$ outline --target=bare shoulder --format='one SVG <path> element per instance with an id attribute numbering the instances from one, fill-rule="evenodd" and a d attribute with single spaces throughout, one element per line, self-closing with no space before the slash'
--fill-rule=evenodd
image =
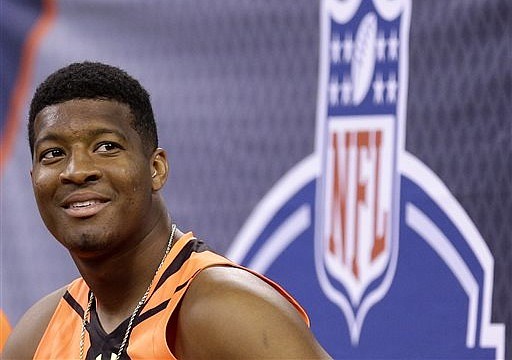
<path id="1" fill-rule="evenodd" d="M 178 317 L 175 352 L 185 359 L 232 358 L 307 358 L 312 359 L 329 358 L 327 354 L 317 342 L 307 325 L 294 306 L 269 284 L 245 270 L 231 267 L 212 267 L 204 270 L 194 279 L 183 300 Z"/>
<path id="2" fill-rule="evenodd" d="M 2 359 L 31 359 L 33 356 L 48 324 L 57 306 L 60 299 L 66 291 L 66 286 L 48 295 L 37 302 L 25 313 L 16 326 L 8 339 L 2 355 Z"/>

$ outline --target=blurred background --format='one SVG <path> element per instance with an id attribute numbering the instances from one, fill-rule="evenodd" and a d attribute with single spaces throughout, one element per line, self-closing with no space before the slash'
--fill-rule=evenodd
<path id="1" fill-rule="evenodd" d="M 31 304 L 47 293 L 74 279 L 78 275 L 66 251 L 47 232 L 37 211 L 30 184 L 31 159 L 26 136 L 27 109 L 35 87 L 53 71 L 74 61 L 92 60 L 117 65 L 139 80 L 151 95 L 159 130 L 160 146 L 167 149 L 172 173 L 164 191 L 172 216 L 182 230 L 191 230 L 218 252 L 250 265 L 242 247 L 246 227 L 262 211 L 261 202 L 287 174 L 295 174 L 292 169 L 317 151 L 317 108 L 321 102 L 321 49 L 329 48 L 331 39 L 322 37 L 321 26 L 326 11 L 320 0 L 1 0 L 0 7 L 0 136 L 0 254 L 1 260 L 0 301 L 3 338 Z M 403 93 L 405 150 L 439 178 L 478 234 L 479 245 L 460 252 L 469 269 L 474 267 L 465 252 L 490 254 L 478 277 L 478 308 L 474 343 L 467 340 L 468 312 L 456 320 L 463 325 L 447 329 L 433 316 L 453 306 L 467 308 L 468 299 L 457 300 L 448 293 L 441 292 L 414 275 L 414 271 L 443 276 L 437 261 L 421 270 L 410 267 L 424 251 L 416 246 L 417 253 L 401 247 L 408 238 L 401 229 L 395 283 L 389 286 L 388 293 L 368 311 L 358 341 L 351 340 L 350 319 L 315 284 L 318 291 L 307 292 L 299 287 L 317 282 L 313 262 L 313 245 L 296 248 L 307 253 L 281 265 L 278 254 L 274 262 L 287 270 L 269 269 L 268 273 L 299 299 L 310 313 L 315 333 L 333 357 L 370 358 L 489 358 L 512 357 L 512 87 L 512 35 L 511 2 L 504 0 L 435 0 L 431 1 L 363 0 L 361 10 L 377 12 L 376 4 L 403 3 L 410 12 L 410 25 L 404 26 L 407 37 L 402 37 L 408 81 Z M 313 243 L 314 233 L 311 224 L 300 239 Z M 441 300 L 431 307 L 425 299 L 426 292 Z M 264 244 L 266 224 L 253 237 Z M 487 332 L 488 323 L 500 324 L 495 332 Z M 413 307 L 399 316 L 396 307 L 406 309 L 405 302 Z M 342 8 L 358 1 L 337 1 Z M 416 310 L 426 316 L 414 322 Z M 304 203 L 314 203 L 314 196 L 308 195 Z M 443 337 L 451 339 L 448 345 L 439 344 Z M 475 244 L 462 236 L 460 241 Z M 358 305 L 351 304 L 355 315 Z"/>

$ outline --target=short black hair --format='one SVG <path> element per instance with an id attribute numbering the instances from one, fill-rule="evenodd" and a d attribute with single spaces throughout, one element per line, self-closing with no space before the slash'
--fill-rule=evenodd
<path id="1" fill-rule="evenodd" d="M 158 136 L 149 94 L 138 81 L 119 68 L 102 63 L 85 61 L 78 63 L 73 63 L 52 73 L 37 88 L 32 99 L 29 112 L 28 133 L 31 155 L 34 151 L 34 122 L 37 115 L 41 110 L 48 106 L 75 99 L 98 99 L 113 100 L 128 105 L 135 119 L 132 124 L 133 128 L 137 131 L 146 150 L 151 153 L 158 145 Z"/>

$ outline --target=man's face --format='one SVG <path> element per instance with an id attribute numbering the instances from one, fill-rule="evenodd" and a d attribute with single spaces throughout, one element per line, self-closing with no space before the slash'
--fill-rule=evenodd
<path id="1" fill-rule="evenodd" d="M 154 221 L 151 159 L 145 153 L 141 139 L 131 124 L 133 117 L 128 106 L 114 101 L 86 99 L 69 101 L 44 108 L 36 117 L 33 165 L 31 173 L 34 193 L 42 219 L 50 231 L 64 246 L 78 254 L 101 253 L 141 238 L 149 232 Z"/>

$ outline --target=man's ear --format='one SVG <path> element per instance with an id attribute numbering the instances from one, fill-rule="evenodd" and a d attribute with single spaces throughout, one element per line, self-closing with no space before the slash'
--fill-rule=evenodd
<path id="1" fill-rule="evenodd" d="M 153 191 L 157 191 L 161 189 L 164 185 L 168 177 L 169 173 L 169 165 L 167 160 L 167 156 L 165 150 L 161 148 L 157 148 L 152 155 L 151 160 L 151 169 L 152 187 Z"/>

